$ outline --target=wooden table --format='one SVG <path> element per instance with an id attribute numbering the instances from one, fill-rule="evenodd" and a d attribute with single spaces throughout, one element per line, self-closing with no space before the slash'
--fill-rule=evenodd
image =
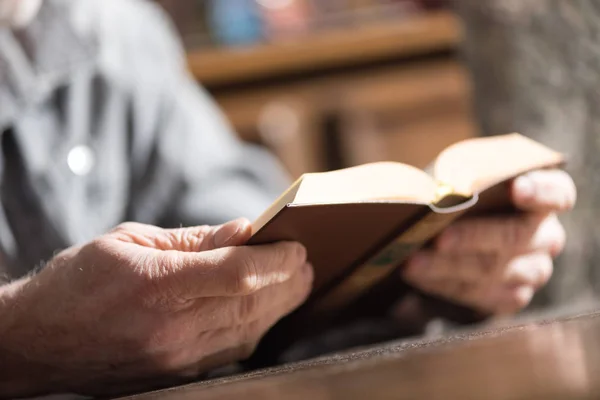
<path id="1" fill-rule="evenodd" d="M 196 384 L 134 397 L 139 400 L 159 399 L 163 400 L 180 399 L 308 399 L 312 400 L 329 399 L 524 399 L 600 399 L 600 311 L 559 318 L 539 319 L 510 325 L 497 324 L 482 330 L 460 333 L 434 340 L 392 343 L 379 347 L 357 351 L 237 377 Z"/>

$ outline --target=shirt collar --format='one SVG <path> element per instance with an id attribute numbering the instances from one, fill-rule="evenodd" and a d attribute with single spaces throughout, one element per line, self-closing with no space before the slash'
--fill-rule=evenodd
<path id="1" fill-rule="evenodd" d="M 40 102 L 59 86 L 66 83 L 75 72 L 92 65 L 97 53 L 97 43 L 92 34 L 84 34 L 78 30 L 75 21 L 76 16 L 73 4 L 78 1 L 56 0 L 45 0 L 37 16 L 27 27 L 20 30 L 14 30 L 7 28 L 0 28 L 0 129 L 6 127 L 22 107 Z"/>

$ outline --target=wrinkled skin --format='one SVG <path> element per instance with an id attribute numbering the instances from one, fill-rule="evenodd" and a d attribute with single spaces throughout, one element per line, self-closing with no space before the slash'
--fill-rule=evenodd
<path id="1" fill-rule="evenodd" d="M 442 233 L 432 249 L 422 251 L 411 258 L 401 273 L 407 281 L 424 291 L 462 304 L 490 314 L 509 314 L 517 312 L 529 304 L 536 291 L 547 283 L 553 273 L 553 260 L 564 248 L 566 235 L 557 215 L 572 208 L 576 201 L 576 189 L 572 179 L 566 172 L 558 170 L 533 171 L 512 181 L 511 194 L 513 203 L 523 212 L 518 215 L 460 220 Z"/>
<path id="2" fill-rule="evenodd" d="M 192 377 L 213 367 L 249 356 L 260 338 L 275 322 L 301 304 L 310 292 L 313 274 L 312 268 L 306 261 L 306 250 L 301 244 L 285 242 L 265 246 L 239 247 L 251 236 L 248 221 L 239 220 L 220 227 L 203 227 L 166 230 L 141 224 L 127 223 L 83 246 L 66 250 L 55 257 L 43 271 L 28 281 L 15 283 L 3 304 L 3 324 L 0 330 L 0 358 L 12 360 L 16 368 L 0 373 L 0 394 L 19 393 L 20 386 L 31 384 L 25 379 L 36 379 L 36 384 L 46 383 L 37 390 L 70 391 L 96 394 L 111 390 L 110 384 L 119 382 L 137 383 L 143 387 L 151 380 Z"/>

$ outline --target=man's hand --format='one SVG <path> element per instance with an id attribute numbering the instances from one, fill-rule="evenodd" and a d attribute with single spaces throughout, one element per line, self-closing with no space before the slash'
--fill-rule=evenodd
<path id="1" fill-rule="evenodd" d="M 565 232 L 556 214 L 573 208 L 576 198 L 576 189 L 571 177 L 565 172 L 556 170 L 533 171 L 512 181 L 512 202 L 525 213 L 515 216 L 466 219 L 455 223 L 440 235 L 432 250 L 420 252 L 410 259 L 402 273 L 404 278 L 410 283 L 424 291 L 462 304 L 483 312 L 493 314 L 514 313 L 529 304 L 536 290 L 546 284 L 553 272 L 553 260 L 563 249 L 565 242 Z"/>
<path id="2" fill-rule="evenodd" d="M 143 389 L 143 381 L 175 377 L 193 377 L 207 369 L 249 356 L 261 336 L 277 321 L 302 303 L 311 290 L 313 272 L 306 260 L 306 249 L 295 242 L 251 247 L 237 246 L 245 243 L 251 234 L 248 222 L 240 220 L 222 226 L 167 230 L 141 224 L 127 223 L 81 247 L 68 249 L 55 257 L 43 271 L 31 279 L 14 283 L 0 300 L 0 397 L 30 395 L 35 384 L 45 383 L 38 392 L 63 391 L 93 394 L 126 387 L 120 383 L 138 382 Z"/>

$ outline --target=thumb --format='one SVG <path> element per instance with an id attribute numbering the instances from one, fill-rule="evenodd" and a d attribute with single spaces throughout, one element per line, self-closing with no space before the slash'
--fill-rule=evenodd
<path id="1" fill-rule="evenodd" d="M 233 246 L 240 246 L 246 243 L 251 235 L 251 225 L 248 220 L 243 218 L 234 220 L 218 226 L 200 226 L 172 229 L 163 229 L 154 226 L 134 223 L 124 223 L 111 232 L 119 241 L 134 243 L 138 245 L 164 251 L 198 252 Z"/>
<path id="2" fill-rule="evenodd" d="M 211 250 L 219 248 L 245 245 L 252 235 L 252 227 L 250 222 L 244 218 L 240 218 L 218 226 L 213 227 L 210 235 L 205 236 L 203 243 L 206 247 L 202 250 Z"/>
<path id="3" fill-rule="evenodd" d="M 208 251 L 220 248 L 244 245 L 249 239 L 251 235 L 251 225 L 249 221 L 245 219 L 238 219 L 216 226 L 204 226 L 164 230 L 164 234 L 168 239 L 169 248 L 163 248 L 163 250 L 174 250 L 188 252 Z"/>

